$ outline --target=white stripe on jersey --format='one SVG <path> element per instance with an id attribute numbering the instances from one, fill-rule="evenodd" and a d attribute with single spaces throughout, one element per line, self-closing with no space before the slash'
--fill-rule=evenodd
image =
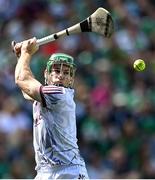
<path id="1" fill-rule="evenodd" d="M 42 88 L 42 92 L 46 94 L 64 94 L 65 93 L 65 89 L 62 87 L 61 87 L 50 85 L 46 86 L 43 86 Z"/>

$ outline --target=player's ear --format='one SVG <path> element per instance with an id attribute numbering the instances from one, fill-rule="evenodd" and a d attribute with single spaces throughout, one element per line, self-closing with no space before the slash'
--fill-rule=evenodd
<path id="1" fill-rule="evenodd" d="M 47 69 L 45 69 L 44 74 L 44 78 L 48 77 L 47 76 Z"/>
<path id="2" fill-rule="evenodd" d="M 45 85 L 47 85 L 48 73 L 47 69 L 45 69 L 44 74 L 45 81 Z"/>

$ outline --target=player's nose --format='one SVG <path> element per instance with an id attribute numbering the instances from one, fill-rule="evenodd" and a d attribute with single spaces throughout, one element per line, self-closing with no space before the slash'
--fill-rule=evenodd
<path id="1" fill-rule="evenodd" d="M 62 72 L 58 74 L 60 75 L 58 76 L 60 80 L 63 80 L 64 78 L 64 74 Z"/>

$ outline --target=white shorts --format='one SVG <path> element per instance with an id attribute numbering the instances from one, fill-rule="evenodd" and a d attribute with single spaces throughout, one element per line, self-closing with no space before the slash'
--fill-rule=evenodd
<path id="1" fill-rule="evenodd" d="M 76 165 L 68 165 L 68 166 L 63 165 L 61 166 L 56 166 L 49 168 L 51 169 L 45 167 L 44 169 L 40 170 L 37 172 L 37 176 L 34 178 L 37 180 L 41 180 L 58 179 L 89 179 L 88 176 L 86 168 L 84 166 Z"/>

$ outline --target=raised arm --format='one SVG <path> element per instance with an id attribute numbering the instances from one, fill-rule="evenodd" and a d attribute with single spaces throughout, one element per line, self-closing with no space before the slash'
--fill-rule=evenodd
<path id="1" fill-rule="evenodd" d="M 40 93 L 39 91 L 41 84 L 40 82 L 35 79 L 30 68 L 30 62 L 32 58 L 32 56 L 38 49 L 37 45 L 36 44 L 36 38 L 35 38 L 24 41 L 22 44 L 17 44 L 15 47 L 19 53 L 19 48 L 20 50 L 20 56 L 17 62 L 17 64 L 15 70 L 15 83 L 18 85 L 22 92 L 24 97 L 27 99 L 31 100 L 35 99 L 33 100 L 41 101 Z"/>

